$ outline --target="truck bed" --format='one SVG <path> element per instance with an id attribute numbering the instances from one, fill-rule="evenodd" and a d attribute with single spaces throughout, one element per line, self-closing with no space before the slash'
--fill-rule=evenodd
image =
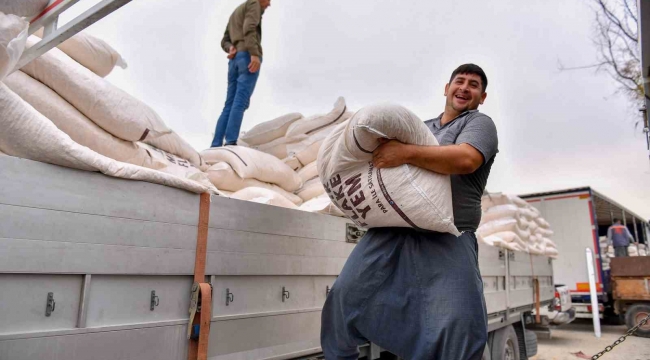
<path id="1" fill-rule="evenodd" d="M 195 255 L 199 203 L 199 195 L 154 184 L 112 178 L 103 175 L 0 155 L 0 348 L 0 359 L 24 360 L 41 359 L 126 359 L 151 360 L 187 358 L 186 333 Z M 321 309 L 327 294 L 355 245 L 346 236 L 349 221 L 345 219 L 213 196 L 210 211 L 206 275 L 213 288 L 212 320 L 208 358 L 213 359 L 287 359 L 318 353 Z M 512 253 L 482 245 L 479 251 L 490 330 L 518 321 L 522 313 L 534 307 L 533 275 L 539 278 L 542 306 L 553 298 L 552 266 L 548 258 L 521 253 Z M 46 304 L 50 292 L 56 304 L 50 316 L 46 316 Z M 283 287 L 291 295 L 283 301 Z M 152 305 L 152 297 L 157 297 L 158 305 Z"/>

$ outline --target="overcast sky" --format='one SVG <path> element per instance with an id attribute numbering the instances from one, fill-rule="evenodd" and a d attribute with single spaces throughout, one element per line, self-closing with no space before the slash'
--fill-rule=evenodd
<path id="1" fill-rule="evenodd" d="M 643 135 L 633 127 L 638 115 L 616 91 L 615 83 L 605 74 L 591 70 L 559 72 L 558 59 L 567 66 L 592 64 L 597 54 L 591 40 L 593 13 L 585 0 L 548 0 L 539 2 L 466 0 L 442 1 L 334 0 L 323 1 L 273 0 L 263 19 L 264 62 L 250 108 L 245 114 L 243 129 L 292 111 L 308 115 L 329 111 L 337 96 L 344 96 L 352 110 L 379 101 L 392 101 L 407 106 L 424 120 L 437 116 L 444 108 L 443 88 L 455 66 L 472 61 L 485 69 L 489 80 L 487 100 L 480 110 L 493 118 L 498 128 L 500 147 L 488 184 L 488 191 L 518 194 L 590 186 L 648 219 L 650 215 L 650 164 Z M 116 69 L 106 79 L 152 106 L 172 128 L 199 150 L 208 147 L 226 96 L 227 59 L 219 46 L 229 15 L 242 0 L 134 0 L 87 30 L 92 34 L 102 38 L 116 48 L 130 65 L 127 70 Z M 81 13 L 92 1 L 77 5 L 71 13 Z"/>

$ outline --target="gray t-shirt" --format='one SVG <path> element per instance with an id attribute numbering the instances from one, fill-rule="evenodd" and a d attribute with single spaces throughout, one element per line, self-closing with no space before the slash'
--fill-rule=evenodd
<path id="1" fill-rule="evenodd" d="M 487 182 L 491 167 L 498 152 L 498 140 L 496 127 L 491 118 L 477 110 L 472 110 L 463 113 L 453 120 L 441 127 L 440 124 L 441 116 L 424 122 L 436 138 L 440 145 L 447 145 L 467 143 L 479 151 L 483 156 L 484 162 L 475 172 L 465 175 L 452 175 L 451 180 L 454 218 L 456 227 L 461 231 L 476 231 L 481 219 L 481 198 Z"/>

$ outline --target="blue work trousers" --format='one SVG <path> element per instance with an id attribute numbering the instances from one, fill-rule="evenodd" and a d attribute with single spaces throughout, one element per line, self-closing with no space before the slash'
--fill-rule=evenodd
<path id="1" fill-rule="evenodd" d="M 321 344 L 326 359 L 358 359 L 358 346 L 369 341 L 404 359 L 411 360 L 429 359 L 452 360 L 481 360 L 487 338 L 487 319 L 482 280 L 478 265 L 478 248 L 475 233 L 465 232 L 459 237 L 449 234 L 420 231 L 408 228 L 376 228 L 369 231 L 352 252 L 328 295 L 322 314 Z"/>
<path id="2" fill-rule="evenodd" d="M 251 97 L 254 91 L 257 80 L 261 69 L 255 73 L 251 73 L 248 68 L 251 60 L 251 56 L 248 52 L 242 51 L 237 53 L 233 59 L 229 60 L 227 97 L 224 107 L 216 125 L 215 134 L 211 147 L 218 147 L 222 146 L 225 138 L 225 144 L 228 145 L 236 144 L 239 134 L 245 110 L 249 107 Z"/>

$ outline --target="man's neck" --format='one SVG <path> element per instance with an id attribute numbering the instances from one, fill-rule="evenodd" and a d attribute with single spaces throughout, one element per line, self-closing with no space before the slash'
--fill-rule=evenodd
<path id="1" fill-rule="evenodd" d="M 462 113 L 450 107 L 446 107 L 441 118 L 440 125 L 443 126 L 450 122 L 459 116 Z"/>

